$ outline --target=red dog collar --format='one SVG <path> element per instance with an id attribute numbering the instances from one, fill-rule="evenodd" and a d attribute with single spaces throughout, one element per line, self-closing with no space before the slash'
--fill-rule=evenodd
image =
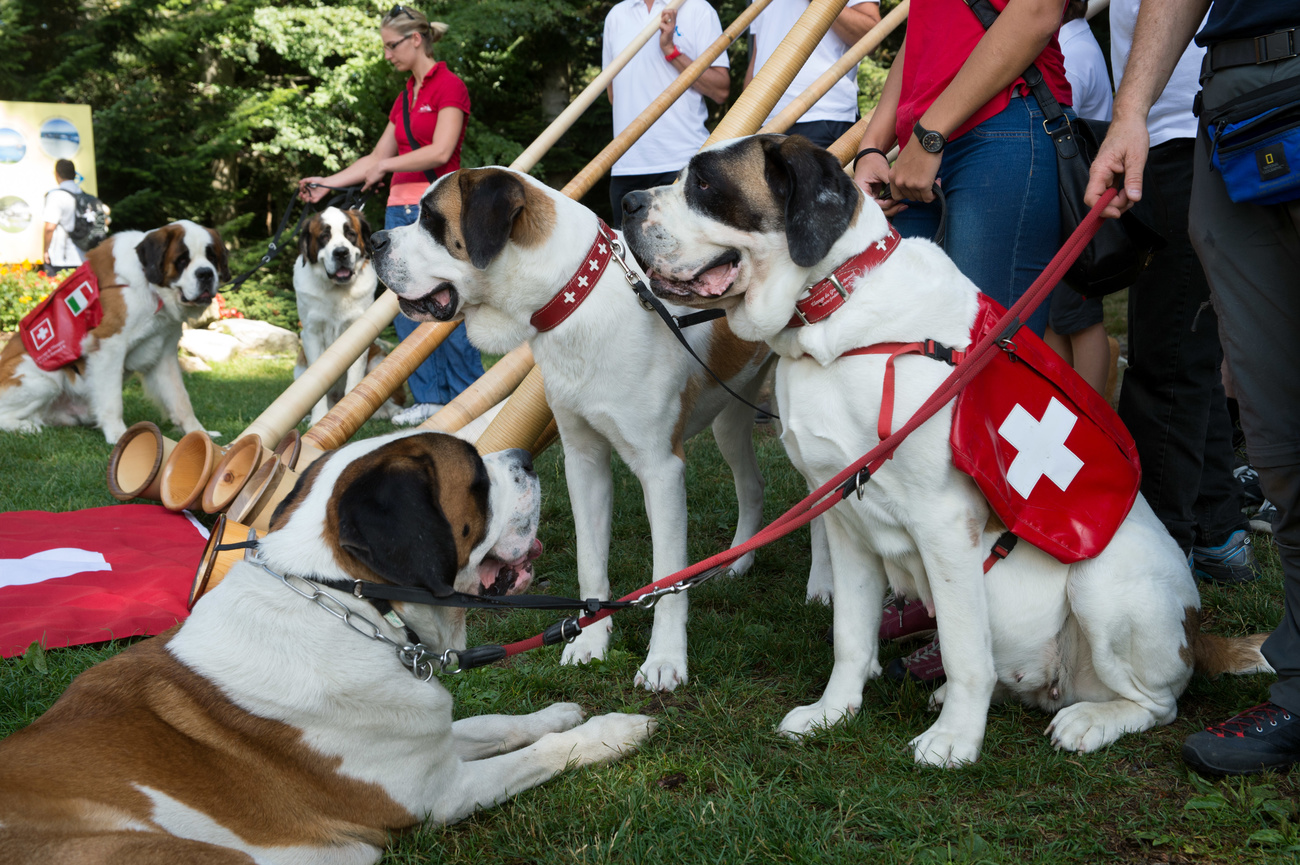
<path id="1" fill-rule="evenodd" d="M 863 275 L 883 263 L 897 247 L 902 237 L 890 223 L 888 235 L 874 242 L 867 248 L 839 266 L 832 274 L 810 287 L 809 294 L 797 302 L 795 314 L 788 323 L 786 327 L 800 327 L 813 324 L 823 320 L 843 305 L 851 293 L 850 286 L 854 277 Z"/>
<path id="2" fill-rule="evenodd" d="M 603 220 L 598 220 L 599 224 L 597 236 L 577 272 L 551 300 L 531 316 L 530 323 L 541 333 L 559 326 L 585 300 L 601 277 L 612 256 L 613 232 Z"/>

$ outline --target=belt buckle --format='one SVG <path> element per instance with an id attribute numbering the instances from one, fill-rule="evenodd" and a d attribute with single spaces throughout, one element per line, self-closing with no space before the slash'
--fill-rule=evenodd
<path id="1" fill-rule="evenodd" d="M 1255 65 L 1258 65 L 1298 57 L 1294 40 L 1294 29 L 1275 32 L 1254 38 Z"/>

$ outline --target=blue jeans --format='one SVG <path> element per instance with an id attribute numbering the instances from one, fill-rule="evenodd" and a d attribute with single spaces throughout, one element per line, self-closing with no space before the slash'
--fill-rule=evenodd
<path id="1" fill-rule="evenodd" d="M 446 404 L 483 374 L 481 354 L 469 343 L 464 325 L 454 330 L 444 341 L 407 379 L 416 403 L 429 403 Z M 415 223 L 419 213 L 418 205 L 387 206 L 385 217 L 385 230 Z M 405 339 L 419 324 L 399 312 L 393 323 L 400 338 Z"/>
<path id="2" fill-rule="evenodd" d="M 945 251 L 981 291 L 1008 308 L 1025 293 L 1061 247 L 1056 153 L 1042 123 L 1044 117 L 1032 97 L 1013 97 L 1007 108 L 946 145 L 938 174 L 948 207 Z M 908 209 L 894 216 L 893 223 L 904 237 L 934 237 L 940 213 L 937 201 L 930 204 L 910 203 Z M 1041 337 L 1047 322 L 1050 303 L 1044 300 L 1025 323 Z"/>

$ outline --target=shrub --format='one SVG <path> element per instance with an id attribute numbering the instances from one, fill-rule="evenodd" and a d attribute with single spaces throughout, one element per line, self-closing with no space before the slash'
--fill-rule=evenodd
<path id="1" fill-rule="evenodd" d="M 40 267 L 27 260 L 18 264 L 0 266 L 0 331 L 16 331 L 22 318 L 44 299 L 72 270 L 65 270 L 53 278 L 48 277 Z"/>

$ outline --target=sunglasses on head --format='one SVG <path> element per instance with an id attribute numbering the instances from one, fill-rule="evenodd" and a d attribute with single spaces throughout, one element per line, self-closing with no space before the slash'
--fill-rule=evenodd
<path id="1" fill-rule="evenodd" d="M 416 19 L 409 9 L 401 5 L 395 5 L 390 11 L 387 16 L 390 20 L 400 15 L 403 15 L 414 20 Z"/>

